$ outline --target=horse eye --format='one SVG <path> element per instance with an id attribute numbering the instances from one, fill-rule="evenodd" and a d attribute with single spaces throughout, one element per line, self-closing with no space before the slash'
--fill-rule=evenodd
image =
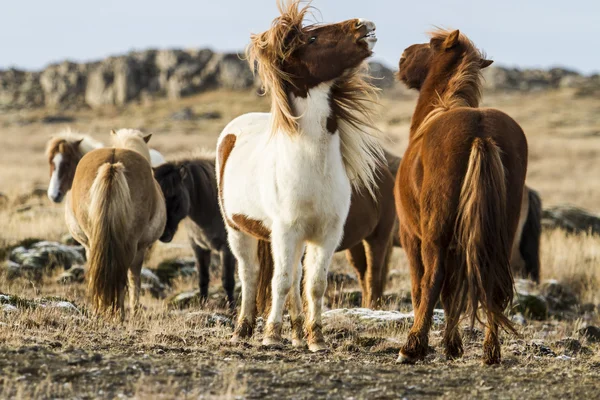
<path id="1" fill-rule="evenodd" d="M 310 36 L 308 43 L 311 44 L 315 42 L 317 38 L 316 36 L 312 36 L 311 38 Z"/>

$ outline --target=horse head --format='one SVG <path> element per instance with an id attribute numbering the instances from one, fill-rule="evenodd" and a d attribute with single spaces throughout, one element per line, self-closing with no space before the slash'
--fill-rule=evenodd
<path id="1" fill-rule="evenodd" d="M 166 243 L 170 242 L 173 238 L 177 230 L 179 223 L 189 214 L 191 203 L 190 196 L 185 183 L 188 178 L 188 173 L 187 169 L 184 165 L 178 166 L 172 163 L 165 163 L 154 169 L 154 175 L 162 190 L 166 203 L 167 219 L 164 231 L 159 240 Z"/>

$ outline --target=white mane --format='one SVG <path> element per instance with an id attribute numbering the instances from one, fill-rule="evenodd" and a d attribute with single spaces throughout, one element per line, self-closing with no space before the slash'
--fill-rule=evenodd
<path id="1" fill-rule="evenodd" d="M 76 131 L 71 130 L 70 128 L 66 128 L 57 134 L 52 137 L 48 143 L 48 151 L 52 148 L 54 144 L 60 141 L 65 140 L 69 142 L 76 142 L 81 140 L 79 147 L 80 151 L 84 154 L 96 149 L 104 147 L 104 144 L 94 139 L 90 136 Z"/>

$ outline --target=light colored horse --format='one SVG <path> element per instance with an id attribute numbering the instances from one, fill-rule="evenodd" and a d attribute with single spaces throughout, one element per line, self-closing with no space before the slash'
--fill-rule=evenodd
<path id="1" fill-rule="evenodd" d="M 46 149 L 46 154 L 50 169 L 50 182 L 47 191 L 48 198 L 56 203 L 60 203 L 66 194 L 71 188 L 76 168 L 81 158 L 90 151 L 104 147 L 104 144 L 94 139 L 88 135 L 76 132 L 66 129 L 50 139 L 47 144 Z M 164 157 L 159 152 L 154 149 L 150 149 L 150 154 L 152 166 L 156 167 L 166 162 Z"/>
<path id="2" fill-rule="evenodd" d="M 259 35 L 253 35 L 248 51 L 250 66 L 257 62 L 259 76 L 272 100 L 271 113 L 251 113 L 238 117 L 226 126 L 218 139 L 217 170 L 220 204 L 228 232 L 229 244 L 238 261 L 239 276 L 242 283 L 242 304 L 232 342 L 251 336 L 255 320 L 258 270 L 274 262 L 274 272 L 272 280 L 272 303 L 265 330 L 263 345 L 277 345 L 281 343 L 282 318 L 285 299 L 289 292 L 289 311 L 292 323 L 292 342 L 295 347 L 304 345 L 303 327 L 304 323 L 300 286 L 302 272 L 301 257 L 305 250 L 305 286 L 308 303 L 308 320 L 306 324 L 309 350 L 318 351 L 326 348 L 322 333 L 322 301 L 326 286 L 326 277 L 332 256 L 341 240 L 345 221 L 349 211 L 352 186 L 374 195 L 376 187 L 376 169 L 383 156 L 377 140 L 365 132 L 370 120 L 368 106 L 371 87 L 361 77 L 359 70 L 364 60 L 370 56 L 375 42 L 375 26 L 372 22 L 356 19 L 335 24 L 304 27 L 303 20 L 309 6 L 300 9 L 298 0 L 287 5 L 279 3 L 281 15 L 273 21 L 271 29 Z"/>
<path id="3" fill-rule="evenodd" d="M 135 310 L 138 303 L 141 284 L 140 275 L 144 256 L 147 250 L 162 234 L 166 220 L 165 201 L 160 187 L 153 177 L 149 152 L 146 144 L 151 135 L 144 136 L 140 131 L 123 129 L 112 133 L 116 147 L 98 149 L 88 152 L 80 161 L 74 177 L 72 190 L 67 194 L 66 223 L 73 237 L 85 247 L 88 257 L 88 290 L 95 310 L 99 312 L 119 312 L 124 319 L 124 294 L 129 276 L 131 309 Z"/>

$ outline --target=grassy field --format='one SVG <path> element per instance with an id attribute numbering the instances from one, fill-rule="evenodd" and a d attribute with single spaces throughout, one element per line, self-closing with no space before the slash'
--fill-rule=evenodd
<path id="1" fill-rule="evenodd" d="M 142 300 L 146 310 L 120 324 L 99 320 L 85 313 L 69 312 L 40 307 L 0 313 L 0 398 L 185 398 L 321 398 L 417 398 L 591 398 L 596 397 L 600 370 L 600 346 L 577 335 L 579 328 L 600 323 L 597 310 L 539 321 L 528 321 L 519 327 L 520 337 L 504 336 L 504 362 L 499 367 L 485 368 L 481 366 L 481 331 L 467 331 L 465 358 L 454 362 L 444 360 L 440 345 L 442 326 L 435 326 L 430 337 L 434 350 L 423 363 L 407 367 L 393 363 L 409 326 L 395 323 L 372 326 L 347 317 L 328 317 L 325 330 L 331 352 L 316 355 L 294 349 L 270 350 L 260 348 L 261 329 L 247 345 L 229 345 L 231 315 L 214 300 L 204 309 L 171 310 L 165 301 L 144 295 Z M 150 145 L 169 157 L 196 150 L 213 149 L 221 129 L 235 116 L 248 111 L 267 111 L 268 102 L 252 93 L 212 92 L 174 102 L 161 101 L 119 109 L 67 111 L 37 110 L 0 114 L 0 193 L 0 243 L 4 246 L 32 236 L 57 241 L 67 232 L 63 219 L 63 206 L 51 204 L 44 194 L 48 181 L 48 167 L 43 148 L 51 135 L 68 126 L 106 142 L 111 129 L 130 127 L 154 133 Z M 574 97 L 570 91 L 485 95 L 484 105 L 502 109 L 523 126 L 529 141 L 528 184 L 540 192 L 545 206 L 569 203 L 600 213 L 600 162 L 600 100 Z M 570 236 L 557 232 L 544 232 L 542 240 L 542 280 L 555 279 L 573 289 L 581 304 L 600 304 L 600 239 L 588 235 Z M 399 92 L 383 96 L 378 121 L 386 148 L 400 156 L 405 149 L 415 98 Z M 83 284 L 57 285 L 54 276 L 46 276 L 42 282 L 9 281 L 0 275 L 0 292 L 14 294 L 30 299 L 57 295 L 85 308 L 86 302 Z M 387 309 L 409 311 L 408 267 L 403 252 L 396 249 L 387 290 Z M 146 266 L 153 267 L 166 258 L 192 256 L 182 228 L 171 245 L 158 244 Z M 357 284 L 351 281 L 342 288 L 330 288 L 328 302 L 330 308 L 349 307 L 355 303 L 351 295 Z M 214 117 L 179 122 L 169 117 L 187 106 L 198 116 L 210 114 Z M 75 119 L 70 124 L 44 124 L 43 117 L 59 114 Z M 331 269 L 336 272 L 354 274 L 340 254 Z M 176 281 L 172 293 L 194 288 L 194 279 Z M 214 271 L 212 291 L 218 293 L 220 280 Z"/>

